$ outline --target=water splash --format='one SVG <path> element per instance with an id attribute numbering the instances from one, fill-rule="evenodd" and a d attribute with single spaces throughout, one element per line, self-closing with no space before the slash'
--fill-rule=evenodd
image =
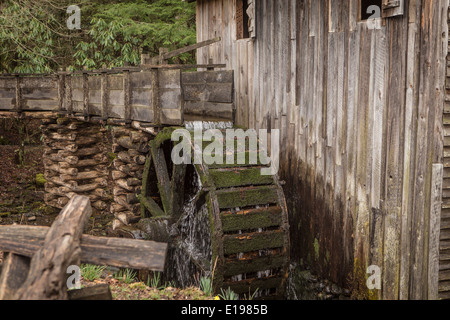
<path id="1" fill-rule="evenodd" d="M 216 129 L 220 130 L 233 129 L 234 125 L 234 123 L 230 121 L 216 121 L 218 122 L 210 121 L 188 121 L 190 122 L 185 122 L 185 128 L 190 131 L 194 131 L 196 129 L 200 129 L 203 131 L 208 130 L 212 130 Z"/>

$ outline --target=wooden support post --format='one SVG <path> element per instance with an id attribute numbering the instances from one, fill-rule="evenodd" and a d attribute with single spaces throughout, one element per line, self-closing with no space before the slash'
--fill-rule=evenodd
<path id="1" fill-rule="evenodd" d="M 148 54 L 141 54 L 141 65 L 143 65 L 147 64 L 147 61 L 150 60 L 150 55 Z"/>
<path id="2" fill-rule="evenodd" d="M 208 71 L 214 71 L 213 62 L 214 64 L 213 58 L 209 58 L 209 62 L 207 63 L 212 67 L 208 67 L 207 70 Z"/>
<path id="3" fill-rule="evenodd" d="M 109 113 L 108 108 L 108 96 L 109 92 L 108 85 L 108 76 L 106 72 L 101 73 L 101 98 L 102 108 L 101 113 L 102 111 L 102 119 L 107 121 Z"/>
<path id="4" fill-rule="evenodd" d="M 154 123 L 158 125 L 161 123 L 161 109 L 160 100 L 159 79 L 159 69 L 152 69 L 152 98 Z"/>
<path id="5" fill-rule="evenodd" d="M 65 111 L 65 100 L 66 92 L 65 94 L 66 82 L 66 75 L 62 73 L 58 74 L 58 101 L 59 103 L 58 110 L 61 114 L 62 113 Z"/>
<path id="6" fill-rule="evenodd" d="M 46 236 L 43 247 L 36 252 L 31 261 L 30 271 L 26 280 L 23 285 L 16 294 L 15 298 L 21 300 L 41 300 L 54 299 L 63 300 L 67 299 L 66 276 L 67 268 L 71 265 L 79 265 L 81 256 L 80 241 L 85 225 L 92 213 L 92 209 L 90 203 L 89 198 L 81 196 L 74 196 L 57 218 L 50 229 Z"/>
<path id="7" fill-rule="evenodd" d="M 72 76 L 67 76 L 65 82 L 66 80 L 66 106 L 68 116 L 73 114 L 73 109 L 72 90 Z"/>
<path id="8" fill-rule="evenodd" d="M 168 63 L 168 58 L 165 57 L 169 51 L 168 48 L 159 48 L 159 59 L 158 63 L 161 65 L 169 64 Z"/>
<path id="9" fill-rule="evenodd" d="M 130 107 L 131 102 L 131 98 L 130 77 L 130 71 L 126 70 L 124 72 L 123 78 L 124 96 L 125 116 L 125 122 L 128 126 L 131 122 L 131 105 Z"/>
<path id="10" fill-rule="evenodd" d="M 16 85 L 15 89 L 16 97 L 15 95 L 16 100 L 15 109 L 16 112 L 21 113 L 22 109 L 22 91 L 21 86 L 22 78 L 18 75 L 16 75 Z"/>
<path id="11" fill-rule="evenodd" d="M 83 73 L 83 84 L 84 110 L 84 116 L 87 120 L 88 119 L 90 114 L 89 109 L 89 80 L 88 75 L 87 73 Z"/>
<path id="12" fill-rule="evenodd" d="M 171 183 L 168 172 L 168 167 L 165 159 L 163 147 L 154 148 L 152 145 L 151 152 L 155 169 L 158 180 L 158 188 L 160 193 L 161 199 L 166 215 L 172 215 L 172 204 L 170 200 L 171 196 Z"/>

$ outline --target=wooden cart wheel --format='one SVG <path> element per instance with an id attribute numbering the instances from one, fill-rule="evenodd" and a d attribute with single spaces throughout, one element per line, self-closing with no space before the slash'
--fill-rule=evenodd
<path id="1" fill-rule="evenodd" d="M 289 230 L 286 203 L 283 191 L 276 176 L 261 176 L 262 165 L 251 165 L 246 158 L 246 163 L 238 165 L 172 165 L 170 158 L 172 145 L 171 134 L 176 128 L 163 130 L 151 143 L 151 154 L 148 158 L 144 172 L 142 193 L 140 197 L 143 217 L 167 217 L 178 231 L 172 242 L 174 247 L 179 248 L 168 255 L 177 255 L 173 259 L 178 260 L 178 267 L 185 270 L 166 270 L 175 278 L 181 273 L 188 274 L 191 281 L 198 281 L 200 276 L 211 276 L 216 294 L 229 288 L 242 297 L 252 295 L 256 292 L 259 297 L 284 298 L 289 260 Z M 155 194 L 155 185 L 157 181 L 159 198 Z M 184 258 L 180 257 L 180 252 L 184 252 Z M 180 258 L 185 262 L 180 264 Z"/>

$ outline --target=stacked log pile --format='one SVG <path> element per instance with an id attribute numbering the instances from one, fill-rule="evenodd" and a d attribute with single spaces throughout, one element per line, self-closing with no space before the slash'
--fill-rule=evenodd
<path id="1" fill-rule="evenodd" d="M 45 201 L 48 205 L 62 209 L 75 195 L 83 195 L 88 196 L 94 208 L 100 211 L 107 210 L 110 197 L 108 193 L 108 166 L 106 129 L 100 126 L 69 119 L 59 118 L 60 119 L 45 120 L 42 127 L 44 135 L 44 163 L 46 184 L 45 188 L 46 192 Z"/>
<path id="2" fill-rule="evenodd" d="M 112 191 L 114 202 L 111 206 L 111 212 L 115 217 L 113 225 L 114 229 L 124 225 L 128 225 L 134 221 L 139 215 L 140 211 L 140 204 L 137 196 L 141 193 L 142 180 L 146 159 L 150 149 L 149 143 L 150 139 L 149 135 L 133 129 L 122 127 L 114 127 L 112 131 L 113 144 L 112 149 L 116 157 L 113 162 L 113 167 L 111 175 L 114 182 Z"/>

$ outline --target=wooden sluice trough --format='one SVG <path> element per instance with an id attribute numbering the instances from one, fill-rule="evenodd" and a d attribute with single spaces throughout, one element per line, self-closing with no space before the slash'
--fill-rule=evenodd
<path id="1" fill-rule="evenodd" d="M 69 295 L 67 288 L 68 268 L 73 265 L 78 266 L 82 263 L 105 265 L 123 268 L 143 269 L 163 272 L 168 244 L 141 240 L 114 238 L 106 238 L 83 235 L 83 230 L 92 213 L 89 198 L 81 196 L 75 196 L 61 212 L 50 228 L 44 227 L 14 226 L 0 226 L 0 251 L 7 253 L 1 269 L 0 284 L 0 300 L 36 300 L 59 299 L 110 299 L 109 287 L 104 285 L 78 290 L 71 290 Z"/>
<path id="2" fill-rule="evenodd" d="M 72 72 L 61 72 L 49 74 L 0 74 L 0 117 L 38 117 L 42 118 L 55 117 L 73 117 L 84 120 L 127 126 L 137 122 L 146 128 L 159 127 L 170 125 L 183 125 L 187 114 L 189 119 L 210 118 L 232 121 L 234 117 L 233 90 L 234 77 L 232 70 L 216 70 L 226 68 L 226 64 L 215 64 L 211 63 L 202 65 L 169 65 L 167 60 L 183 53 L 218 42 L 220 37 L 166 53 L 163 49 L 159 57 L 148 59 L 143 55 L 141 65 L 137 67 L 126 67 L 96 70 L 87 70 Z M 197 72 L 184 72 L 196 69 L 205 70 Z"/>

